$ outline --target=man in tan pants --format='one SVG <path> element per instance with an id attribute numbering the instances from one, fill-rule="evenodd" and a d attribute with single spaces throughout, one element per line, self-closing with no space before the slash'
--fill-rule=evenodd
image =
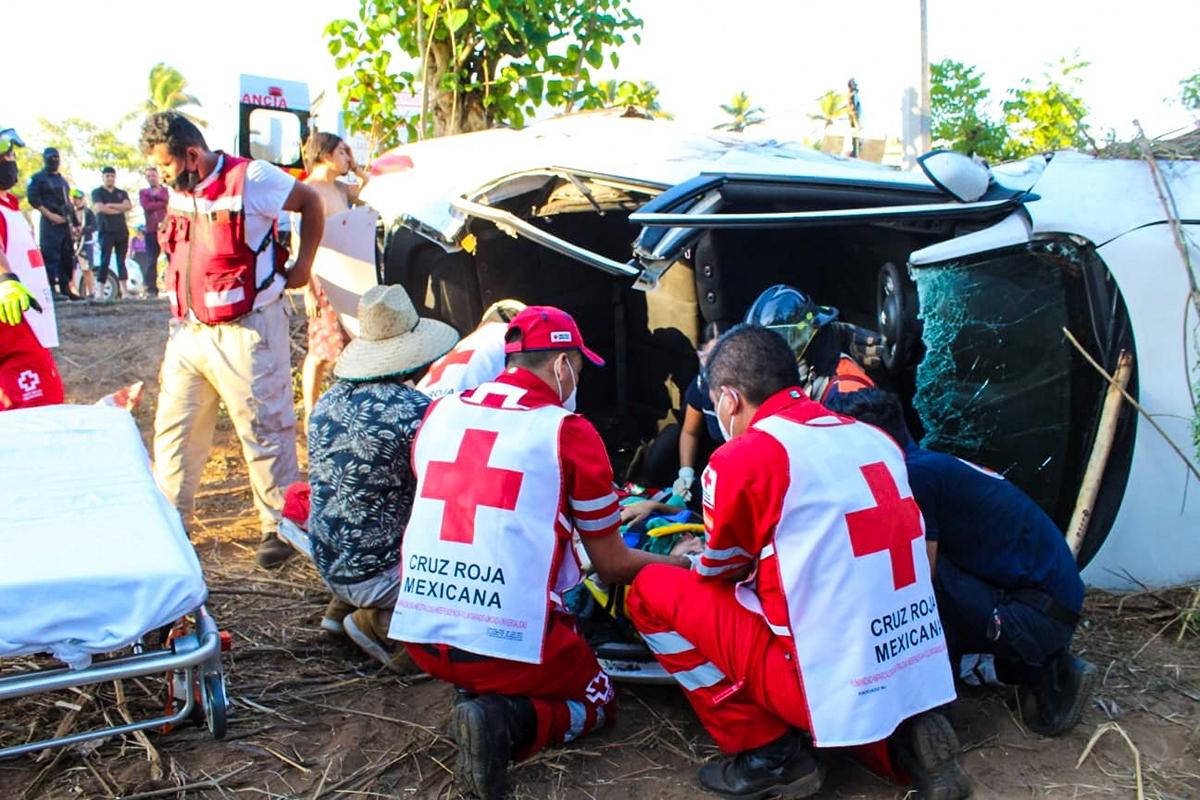
<path id="1" fill-rule="evenodd" d="M 325 219 L 318 194 L 266 161 L 249 161 L 209 150 L 200 131 L 179 113 L 165 112 L 149 116 L 142 129 L 141 147 L 170 189 L 167 212 L 159 240 L 170 261 L 164 283 L 174 314 L 161 372 L 154 441 L 156 472 L 160 486 L 190 529 L 193 519 L 194 501 L 215 430 L 218 402 L 224 403 L 241 443 L 263 535 L 257 554 L 258 565 L 270 569 L 283 563 L 294 551 L 276 535 L 285 487 L 298 478 L 287 303 L 283 296 L 285 288 L 306 285 Z M 284 211 L 299 212 L 302 222 L 300 245 L 293 268 L 285 272 L 275 239 L 277 218 Z"/>

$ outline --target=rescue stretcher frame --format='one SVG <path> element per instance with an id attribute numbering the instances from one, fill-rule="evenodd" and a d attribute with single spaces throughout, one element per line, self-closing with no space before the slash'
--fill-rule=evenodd
<path id="1" fill-rule="evenodd" d="M 221 657 L 222 645 L 220 630 L 204 605 L 194 611 L 195 623 L 190 631 L 173 639 L 169 647 L 158 651 L 140 651 L 140 645 L 134 645 L 135 653 L 106 660 L 77 671 L 65 666 L 0 674 L 0 701 L 106 682 L 166 674 L 168 688 L 172 690 L 171 708 L 157 717 L 1 748 L 0 760 L 53 747 L 69 746 L 92 740 L 178 724 L 201 713 L 211 735 L 217 739 L 224 738 L 228 705 Z M 183 698 L 175 697 L 174 686 L 186 687 Z"/>

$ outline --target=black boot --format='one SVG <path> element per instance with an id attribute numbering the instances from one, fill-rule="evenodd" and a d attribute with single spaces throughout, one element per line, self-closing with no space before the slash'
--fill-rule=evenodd
<path id="1" fill-rule="evenodd" d="M 483 695 L 456 703 L 452 710 L 451 725 L 454 738 L 458 746 L 455 774 L 460 791 L 466 794 L 473 794 L 482 800 L 500 800 L 505 796 L 507 768 L 515 753 L 532 742 L 536 731 L 536 715 L 528 698 L 493 695 Z"/>
<path id="2" fill-rule="evenodd" d="M 1093 694 L 1098 677 L 1097 667 L 1065 651 L 1051 658 L 1042 669 L 1035 683 L 1031 686 L 1019 688 L 1018 693 L 1023 720 L 1029 729 L 1043 736 L 1059 736 L 1073 728 L 1079 721 L 1083 711 Z"/>
<path id="3" fill-rule="evenodd" d="M 707 790 L 722 797 L 755 800 L 766 797 L 799 798 L 810 796 L 819 790 L 824 777 L 824 768 L 799 732 L 791 730 L 782 737 L 766 745 L 723 758 L 717 762 L 706 765 L 699 770 L 699 782 Z"/>
<path id="4" fill-rule="evenodd" d="M 911 775 L 919 798 L 926 800 L 958 800 L 969 797 L 971 793 L 970 781 L 959 765 L 957 759 L 960 746 L 953 728 L 945 717 L 935 712 L 925 712 L 902 722 L 889 742 L 896 765 Z"/>
<path id="5" fill-rule="evenodd" d="M 275 569 L 279 567 L 296 553 L 295 549 L 274 532 L 263 532 L 262 538 L 256 552 L 256 562 L 259 567 L 265 569 Z"/>

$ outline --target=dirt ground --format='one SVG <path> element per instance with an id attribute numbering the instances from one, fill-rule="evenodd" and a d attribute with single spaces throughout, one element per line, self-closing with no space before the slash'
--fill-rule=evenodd
<path id="1" fill-rule="evenodd" d="M 193 535 L 211 592 L 209 608 L 235 644 L 224 660 L 232 705 L 228 737 L 214 742 L 205 730 L 189 726 L 144 738 L 124 737 L 0 762 L 0 798 L 457 798 L 450 775 L 455 746 L 443 735 L 452 698 L 449 687 L 421 677 L 400 680 L 381 672 L 351 647 L 325 636 L 317 625 L 327 598 L 313 569 L 301 557 L 269 575 L 254 568 L 256 525 L 240 452 L 227 422 L 220 427 L 200 494 L 198 530 Z M 1149 798 L 1200 798 L 1200 639 L 1193 630 L 1178 638 L 1186 591 L 1120 597 L 1091 593 L 1076 649 L 1103 670 L 1101 690 L 1076 730 L 1060 739 L 1043 739 L 1024 729 L 1008 693 L 965 689 L 949 712 L 963 746 L 962 759 L 980 798 L 1059 798 L 1134 797 L 1139 777 Z M 694 770 L 717 752 L 674 687 L 621 688 L 619 724 L 572 747 L 551 750 L 511 770 L 516 798 L 646 798 L 674 800 L 699 796 Z M 164 302 L 124 301 L 106 306 L 70 306 L 59 311 L 63 344 L 57 355 L 70 401 L 87 403 L 134 380 L 146 380 L 147 393 L 136 416 L 144 434 L 149 432 L 156 398 L 156 377 L 167 329 L 167 308 Z M 0 744 L 27 741 L 118 717 L 121 709 L 113 685 L 8 703 L 0 708 Z M 906 793 L 834 753 L 822 798 L 902 798 Z M 128 707 L 153 714 L 163 706 L 162 685 L 145 678 L 124 686 Z M 1120 727 L 1104 735 L 1077 768 L 1090 738 L 1109 724 Z M 296 356 L 302 356 L 303 314 L 294 317 Z M 0 670 L 29 664 L 0 664 Z"/>

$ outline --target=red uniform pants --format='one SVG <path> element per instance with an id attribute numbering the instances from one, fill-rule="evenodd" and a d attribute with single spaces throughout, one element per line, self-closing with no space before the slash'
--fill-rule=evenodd
<path id="1" fill-rule="evenodd" d="M 702 579 L 697 573 L 664 564 L 644 567 L 628 591 L 626 606 L 628 615 L 662 666 L 675 677 L 702 723 L 723 753 L 732 754 L 759 747 L 780 738 L 790 727 L 812 732 L 805 695 L 795 664 L 795 655 L 787 639 L 774 635 L 761 616 L 743 607 L 734 596 L 734 583 Z M 851 754 L 876 771 L 896 779 L 884 741 L 852 748 Z"/>
<path id="2" fill-rule="evenodd" d="M 572 617 L 552 611 L 548 622 L 541 664 L 532 664 L 476 655 L 443 645 L 408 644 L 407 649 L 416 665 L 434 677 L 476 694 L 494 694 L 525 697 L 531 701 L 537 717 L 537 729 L 533 742 L 516 754 L 517 760 L 528 758 L 549 745 L 570 742 L 599 727 L 615 722 L 617 708 L 614 688 L 588 644 L 577 631 Z"/>
<path id="3" fill-rule="evenodd" d="M 62 382 L 50 351 L 41 345 L 27 321 L 22 320 L 17 326 L 0 323 L 0 411 L 13 409 L 62 403 L 64 398 Z"/>

